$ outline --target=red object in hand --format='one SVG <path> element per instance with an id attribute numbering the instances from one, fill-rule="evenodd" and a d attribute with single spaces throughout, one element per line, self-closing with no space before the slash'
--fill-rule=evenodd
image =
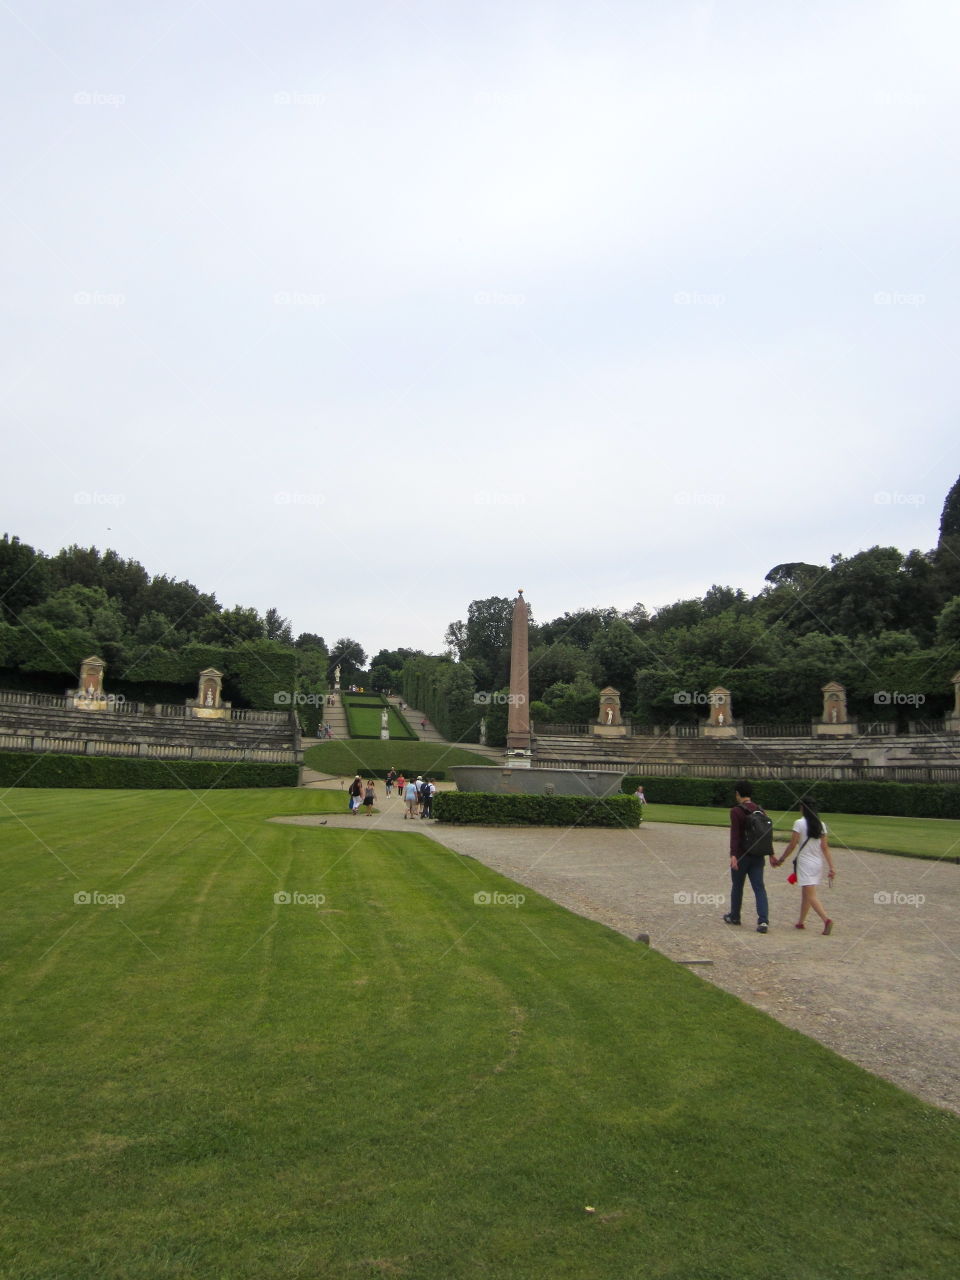
<path id="1" fill-rule="evenodd" d="M 797 884 L 797 877 L 796 873 L 792 872 L 788 875 L 787 882 L 790 884 Z"/>

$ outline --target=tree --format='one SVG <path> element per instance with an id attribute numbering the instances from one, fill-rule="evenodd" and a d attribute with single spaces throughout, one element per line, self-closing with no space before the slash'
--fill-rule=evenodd
<path id="1" fill-rule="evenodd" d="M 938 545 L 942 545 L 945 539 L 960 535 L 960 478 L 958 478 L 947 495 L 942 509 Z"/>
<path id="2" fill-rule="evenodd" d="M 323 637 L 313 633 L 304 632 L 299 634 L 294 643 L 294 647 L 298 649 L 323 649 L 326 653 L 326 646 Z"/>
<path id="3" fill-rule="evenodd" d="M 620 618 L 616 618 L 594 636 L 589 651 L 599 665 L 602 680 L 620 691 L 632 692 L 642 650 L 640 641 L 627 623 Z"/>
<path id="4" fill-rule="evenodd" d="M 939 645 L 953 645 L 960 642 L 960 594 L 946 604 L 938 616 L 936 626 L 936 640 Z"/>
<path id="5" fill-rule="evenodd" d="M 47 563 L 44 557 L 27 544 L 20 542 L 19 538 L 4 534 L 0 544 L 0 618 L 5 618 L 12 623 L 16 623 L 22 610 L 42 601 L 50 590 L 50 575 Z"/>
<path id="6" fill-rule="evenodd" d="M 360 643 L 349 638 L 344 637 L 337 640 L 333 647 L 328 660 L 328 670 L 329 682 L 333 684 L 333 674 L 337 666 L 341 666 L 341 684 L 355 683 L 366 663 L 366 655 Z"/>
<path id="7" fill-rule="evenodd" d="M 661 632 L 669 629 L 693 626 L 703 618 L 703 609 L 702 602 L 698 599 L 679 600 L 656 611 L 652 621 L 653 630 Z"/>
<path id="8" fill-rule="evenodd" d="M 450 654 L 459 660 L 463 658 L 466 652 L 467 638 L 466 624 L 462 621 L 456 621 L 449 624 L 444 635 L 444 642 Z"/>
<path id="9" fill-rule="evenodd" d="M 238 605 L 231 609 L 208 613 L 202 628 L 202 639 L 213 644 L 220 644 L 231 647 L 241 643 L 265 638 L 265 630 L 263 621 L 255 608 L 246 608 Z"/>
<path id="10" fill-rule="evenodd" d="M 293 646 L 293 637 L 290 622 L 279 614 L 277 609 L 270 607 L 266 612 L 264 619 L 264 630 L 266 638 L 288 646 Z"/>

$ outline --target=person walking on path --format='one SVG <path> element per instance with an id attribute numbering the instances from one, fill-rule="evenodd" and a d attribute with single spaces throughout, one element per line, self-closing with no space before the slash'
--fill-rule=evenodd
<path id="1" fill-rule="evenodd" d="M 418 788 L 416 783 L 412 780 L 407 783 L 404 792 L 404 797 L 406 809 L 404 815 L 404 819 L 410 818 L 414 819 L 417 817 L 418 795 Z"/>
<path id="2" fill-rule="evenodd" d="M 360 807 L 363 793 L 363 786 L 361 778 L 358 773 L 349 787 L 350 805 L 350 812 L 355 817 Z"/>
<path id="3" fill-rule="evenodd" d="M 771 858 L 771 866 L 781 866 L 800 844 L 795 863 L 795 873 L 789 879 L 800 884 L 802 893 L 799 919 L 794 928 L 803 929 L 811 907 L 823 923 L 823 935 L 829 935 L 834 924 L 824 909 L 817 892 L 823 873 L 824 860 L 829 868 L 828 876 L 831 887 L 836 873 L 828 843 L 826 826 L 819 817 L 810 798 L 800 799 L 801 818 L 794 822 L 790 841 L 781 858 Z"/>
<path id="4" fill-rule="evenodd" d="M 386 775 L 385 784 L 385 789 L 387 797 L 391 796 L 394 780 L 398 777 L 395 769 L 391 768 Z"/>
<path id="5" fill-rule="evenodd" d="M 373 779 L 369 779 L 365 785 L 363 804 L 367 818 L 371 815 L 375 799 L 375 789 Z"/>
<path id="6" fill-rule="evenodd" d="M 435 789 L 431 779 L 425 779 L 422 784 L 420 792 L 421 802 L 421 819 L 429 819 L 432 817 L 432 799 Z"/>
<path id="7" fill-rule="evenodd" d="M 725 923 L 736 926 L 741 925 L 741 909 L 745 881 L 748 877 L 755 896 L 758 921 L 757 932 L 767 933 L 769 925 L 768 899 L 764 881 L 764 862 L 768 852 L 773 866 L 772 842 L 762 853 L 757 851 L 757 845 L 746 840 L 747 817 L 761 808 L 752 800 L 752 786 L 746 779 L 735 783 L 735 802 L 730 811 L 730 848 L 731 894 L 730 910 L 723 918 Z"/>
<path id="8" fill-rule="evenodd" d="M 405 798 L 405 788 L 407 784 L 407 780 L 401 772 L 396 779 L 396 784 L 398 797 L 403 801 Z"/>

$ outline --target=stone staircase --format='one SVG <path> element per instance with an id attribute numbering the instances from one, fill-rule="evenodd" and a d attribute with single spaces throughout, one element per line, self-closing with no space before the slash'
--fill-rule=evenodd
<path id="1" fill-rule="evenodd" d="M 182 714 L 187 708 L 169 707 L 157 715 L 153 707 L 139 708 L 130 704 L 123 712 L 80 710 L 63 706 L 38 705 L 26 694 L 23 700 L 0 702 L 0 749 L 46 751 L 81 754 L 218 760 L 245 759 L 275 762 L 298 762 L 301 753 L 299 730 L 291 713 L 247 712 L 238 709 L 229 720 L 205 720 Z"/>
<path id="2" fill-rule="evenodd" d="M 773 738 L 712 739 L 646 735 L 613 740 L 584 735 L 540 735 L 533 740 L 534 763 L 572 767 L 605 764 L 663 776 L 680 775 L 711 777 L 742 775 L 755 779 L 763 777 L 853 777 L 908 781 L 960 781 L 960 740 L 952 741 L 949 736 L 855 737 L 847 739 Z"/>
<path id="3" fill-rule="evenodd" d="M 346 715 L 339 693 L 332 693 L 334 701 L 332 705 L 325 705 L 322 709 L 321 722 L 327 724 L 334 739 L 346 739 L 350 737 Z"/>

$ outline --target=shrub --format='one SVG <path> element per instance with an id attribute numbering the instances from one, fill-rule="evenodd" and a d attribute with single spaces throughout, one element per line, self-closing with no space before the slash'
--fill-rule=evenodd
<path id="1" fill-rule="evenodd" d="M 0 751 L 0 786 L 40 788 L 149 789 L 223 789 L 297 786 L 300 778 L 298 765 L 250 762 L 159 761 L 97 756 L 79 756 Z"/>
<path id="2" fill-rule="evenodd" d="M 825 812 L 913 817 L 960 818 L 960 785 L 871 781 L 766 779 L 754 782 L 754 799 L 770 811 L 797 811 L 799 797 L 811 794 L 819 809 Z M 625 777 L 620 787 L 624 793 L 632 794 L 640 782 L 648 792 L 648 802 L 700 806 L 730 806 L 733 802 L 733 779 L 707 779 L 684 777 L 660 777 L 645 775 Z"/>
<path id="3" fill-rule="evenodd" d="M 633 796 L 616 796 L 603 799 L 576 796 L 512 795 L 472 792 L 443 792 L 433 798 L 433 814 L 439 821 L 460 824 L 523 826 L 580 826 L 630 828 L 640 826 L 642 807 Z"/>

